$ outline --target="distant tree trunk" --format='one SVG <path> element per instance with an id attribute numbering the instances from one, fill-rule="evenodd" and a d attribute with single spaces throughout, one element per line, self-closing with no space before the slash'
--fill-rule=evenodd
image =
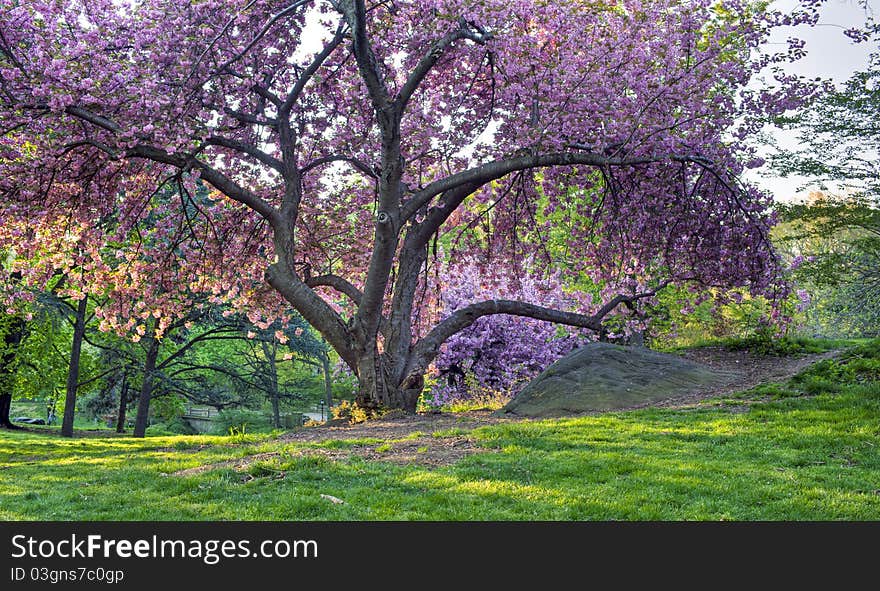
<path id="1" fill-rule="evenodd" d="M 10 392 L 5 392 L 0 395 L 0 426 L 10 429 L 21 429 L 12 423 L 10 419 L 11 400 L 12 396 Z"/>
<path id="2" fill-rule="evenodd" d="M 143 382 L 138 402 L 138 406 L 133 435 L 135 437 L 144 437 L 149 417 L 149 407 L 152 394 L 152 388 L 155 369 L 159 351 L 159 342 L 155 337 L 155 332 L 151 331 L 147 344 L 147 351 L 144 369 Z"/>
<path id="3" fill-rule="evenodd" d="M 280 394 L 278 384 L 278 379 L 276 359 L 276 353 L 273 347 L 272 349 L 267 342 L 262 341 L 262 349 L 269 368 L 269 374 L 268 378 L 269 394 L 273 412 L 273 424 L 274 428 L 281 428 L 280 405 Z"/>
<path id="4" fill-rule="evenodd" d="M 324 378 L 325 400 L 327 411 L 327 418 L 331 419 L 331 411 L 333 399 L 332 382 L 329 359 L 329 357 L 325 352 L 321 357 Z"/>
<path id="5" fill-rule="evenodd" d="M 4 344 L 0 361 L 0 426 L 10 429 L 21 429 L 10 421 L 10 415 L 12 396 L 13 380 L 15 373 L 15 363 L 19 346 L 24 337 L 26 325 L 23 319 L 17 316 L 10 319 L 10 324 L 4 338 Z"/>
<path id="6" fill-rule="evenodd" d="M 68 375 L 67 380 L 64 412 L 61 430 L 61 435 L 67 437 L 73 437 L 73 427 L 80 370 L 81 351 L 85 330 L 85 321 L 87 310 L 87 298 L 85 295 L 79 302 L 77 306 Z"/>
<path id="7" fill-rule="evenodd" d="M 276 390 L 274 390 L 271 395 L 271 399 L 273 414 L 273 427 L 277 429 L 281 427 L 280 409 L 279 392 Z"/>
<path id="8" fill-rule="evenodd" d="M 127 373 L 124 373 L 120 387 L 119 405 L 118 408 L 116 430 L 117 433 L 125 433 L 125 428 L 126 415 L 128 400 L 128 393 L 129 389 L 128 382 Z"/>

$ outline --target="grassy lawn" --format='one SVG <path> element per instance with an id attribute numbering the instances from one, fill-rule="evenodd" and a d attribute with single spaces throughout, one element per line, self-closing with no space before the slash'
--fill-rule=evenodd
<path id="1" fill-rule="evenodd" d="M 318 444 L 279 442 L 267 436 L 223 437 L 193 436 L 152 437 L 142 440 L 120 437 L 84 437 L 66 441 L 50 434 L 0 431 L 0 520 L 880 520 L 880 340 L 852 349 L 843 359 L 822 362 L 784 384 L 767 384 L 736 396 L 687 409 L 651 409 L 568 419 L 510 423 L 482 427 L 471 433 L 482 450 L 449 466 L 434 468 L 369 461 L 343 453 L 335 460 L 318 454 L 317 447 L 345 450 L 356 442 L 346 441 Z M 244 473 L 228 467 L 186 476 L 172 475 L 175 471 L 265 452 L 279 452 L 273 459 L 255 463 Z M 331 503 L 322 494 L 344 499 L 344 504 Z"/>

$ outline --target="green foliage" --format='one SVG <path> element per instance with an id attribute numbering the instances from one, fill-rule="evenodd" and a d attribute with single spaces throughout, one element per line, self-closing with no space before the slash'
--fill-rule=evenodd
<path id="1" fill-rule="evenodd" d="M 876 336 L 880 330 L 880 212 L 870 200 L 854 198 L 834 198 L 815 193 L 812 201 L 779 207 L 784 222 L 776 229 L 776 242 L 789 260 L 796 262 L 793 278 L 796 283 L 810 294 L 811 303 L 804 313 L 805 328 L 811 332 L 829 336 Z"/>
<path id="2" fill-rule="evenodd" d="M 251 433 L 270 432 L 272 429 L 270 418 L 264 413 L 256 411 L 241 409 L 225 409 L 218 414 L 214 421 L 216 434 L 225 435 L 242 435 L 246 433 Z"/>
<path id="3" fill-rule="evenodd" d="M 432 403 L 433 397 L 423 394 L 419 401 L 419 408 L 420 412 L 440 411 L 457 413 L 480 410 L 497 410 L 503 407 L 511 398 L 510 394 L 483 387 L 475 387 L 470 391 L 474 393 L 466 398 L 455 399 L 438 406 Z"/>
<path id="4" fill-rule="evenodd" d="M 651 348 L 658 350 L 673 350 L 726 340 L 742 339 L 766 329 L 767 319 L 771 313 L 770 304 L 764 298 L 751 296 L 743 290 L 735 292 L 739 301 L 734 301 L 731 294 L 723 295 L 713 290 L 693 292 L 685 287 L 672 285 L 658 293 L 658 304 L 645 309 L 649 317 L 647 340 Z"/>
<path id="5" fill-rule="evenodd" d="M 147 434 L 152 435 L 196 435 L 197 432 L 187 421 L 180 417 L 176 417 L 164 422 L 156 423 L 148 427 Z"/>
<path id="6" fill-rule="evenodd" d="M 810 330 L 828 336 L 878 336 L 880 331 L 880 187 L 878 161 L 880 150 L 880 130 L 876 123 L 880 105 L 880 53 L 873 53 L 866 69 L 856 73 L 843 85 L 824 94 L 810 107 L 792 117 L 780 118 L 779 125 L 798 132 L 800 150 L 778 152 L 773 159 L 776 170 L 783 175 L 798 174 L 818 183 L 821 190 L 837 197 L 814 191 L 809 202 L 780 207 L 785 231 L 777 241 L 790 258 L 805 261 L 795 272 L 797 281 L 812 295 L 813 303 L 807 313 L 807 325 Z M 877 41 L 878 30 L 873 28 L 873 41 Z"/>
<path id="7" fill-rule="evenodd" d="M 44 310 L 38 310 L 27 324 L 26 335 L 19 348 L 17 370 L 15 376 L 13 395 L 19 397 L 39 399 L 48 401 L 63 396 L 69 362 L 69 352 L 72 335 L 72 329 L 66 322 Z M 86 349 L 81 356 L 81 370 L 84 374 L 88 373 L 93 365 L 92 355 Z"/>
<path id="8" fill-rule="evenodd" d="M 186 410 L 187 402 L 182 396 L 171 394 L 154 398 L 151 402 L 150 412 L 153 418 L 161 422 L 172 422 L 182 416 Z"/>
<path id="9" fill-rule="evenodd" d="M 741 338 L 722 339 L 719 343 L 732 350 L 746 350 L 759 355 L 769 355 L 782 357 L 787 356 L 794 356 L 822 352 L 828 349 L 822 341 L 805 337 L 789 336 L 776 336 L 776 329 L 769 325 L 756 331 L 752 334 Z"/>
<path id="10" fill-rule="evenodd" d="M 800 149 L 793 151 L 780 151 L 772 160 L 778 172 L 784 175 L 797 174 L 823 181 L 826 185 L 844 189 L 848 192 L 857 191 L 868 197 L 880 197 L 880 177 L 877 173 L 876 155 L 880 149 L 880 129 L 876 124 L 877 114 L 880 110 L 880 53 L 873 53 L 865 71 L 857 72 L 842 86 L 824 94 L 809 107 L 791 117 L 780 117 L 777 122 L 781 127 L 797 131 Z"/>

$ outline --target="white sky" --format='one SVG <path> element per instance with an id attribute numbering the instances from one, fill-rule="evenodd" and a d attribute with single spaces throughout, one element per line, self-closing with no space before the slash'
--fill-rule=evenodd
<path id="1" fill-rule="evenodd" d="M 816 27 L 786 28 L 775 33 L 770 40 L 783 43 L 787 37 L 792 36 L 805 40 L 807 56 L 786 68 L 790 72 L 813 78 L 820 77 L 840 83 L 848 79 L 853 72 L 867 68 L 869 54 L 879 50 L 875 42 L 854 43 L 842 33 L 845 29 L 865 23 L 865 11 L 853 0 L 827 0 L 822 9 L 822 15 Z M 762 169 L 761 171 L 749 171 L 745 178 L 772 193 L 777 200 L 790 200 L 805 196 L 809 189 L 799 190 L 809 179 L 794 177 L 781 178 L 767 175 L 771 171 Z M 793 134 L 784 134 L 777 130 L 771 132 L 782 148 L 795 148 L 797 144 Z M 869 9 L 873 11 L 875 17 L 880 17 L 880 0 L 869 0 Z M 788 0 L 784 0 L 777 5 L 783 6 L 793 4 Z"/>

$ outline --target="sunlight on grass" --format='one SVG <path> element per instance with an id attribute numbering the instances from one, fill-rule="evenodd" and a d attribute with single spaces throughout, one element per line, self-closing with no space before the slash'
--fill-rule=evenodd
<path id="1" fill-rule="evenodd" d="M 139 440 L 121 437 L 62 439 L 51 433 L 0 431 L 0 518 L 8 520 L 408 520 L 880 520 L 880 386 L 877 382 L 880 347 L 872 346 L 839 361 L 818 365 L 778 388 L 787 395 L 779 397 L 751 390 L 739 398 L 744 407 L 735 412 L 718 402 L 680 410 L 658 408 L 574 418 L 501 423 L 468 431 L 455 428 L 430 432 L 432 440 L 468 434 L 483 450 L 440 469 L 369 461 L 352 454 L 326 454 L 364 446 L 391 451 L 396 442 L 370 438 L 300 443 L 261 437 L 235 443 L 225 436 L 158 436 Z M 179 470 L 256 455 L 271 454 L 239 471 L 228 465 L 183 477 L 172 474 Z M 346 504 L 329 503 L 321 494 L 343 498 Z M 420 432 L 396 441 L 428 437 Z"/>
<path id="2" fill-rule="evenodd" d="M 314 444 L 314 447 L 328 449 L 341 449 L 339 450 L 349 449 L 356 446 L 370 446 L 384 443 L 384 440 L 377 438 L 362 438 L 358 439 L 350 439 L 332 440 Z"/>
<path id="3" fill-rule="evenodd" d="M 443 438 L 461 436 L 468 434 L 469 432 L 468 430 L 456 427 L 446 429 L 438 430 L 431 433 L 431 437 L 436 438 Z"/>

